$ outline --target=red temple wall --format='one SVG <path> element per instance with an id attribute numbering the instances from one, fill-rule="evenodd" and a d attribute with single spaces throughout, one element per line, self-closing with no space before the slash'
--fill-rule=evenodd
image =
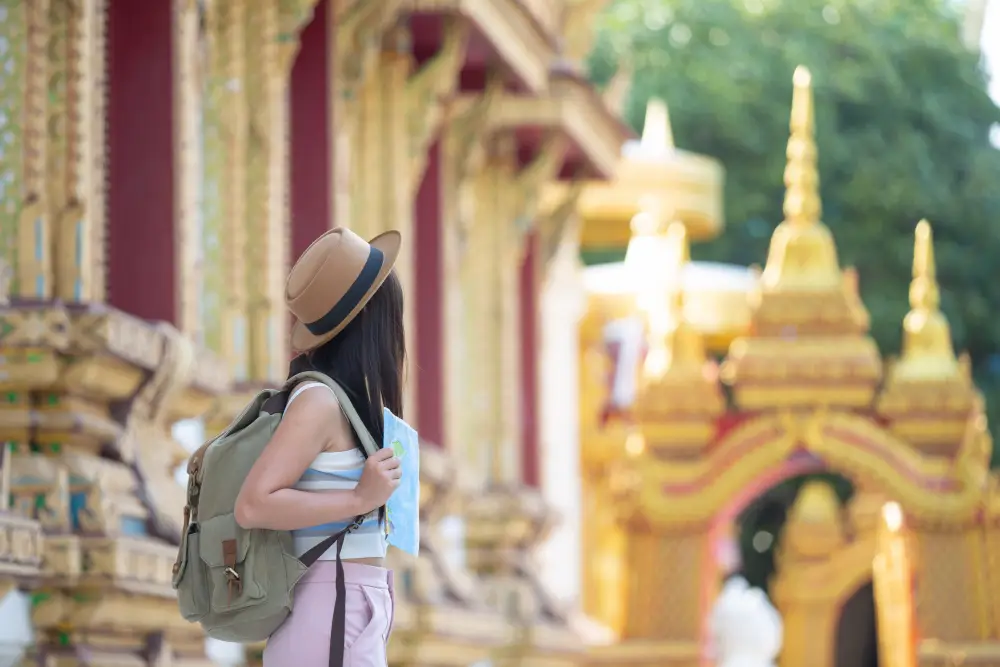
<path id="1" fill-rule="evenodd" d="M 301 255 L 310 243 L 332 226 L 331 194 L 333 161 L 331 135 L 332 116 L 330 88 L 333 78 L 331 70 L 334 47 L 334 37 L 328 15 L 330 0 L 320 0 L 317 4 L 311 21 L 300 33 L 300 48 L 291 71 L 289 96 L 290 156 L 291 249 L 293 261 Z"/>
<path id="2" fill-rule="evenodd" d="M 539 403 L 540 397 L 538 375 L 539 324 L 538 309 L 539 275 L 539 253 L 537 232 L 532 232 L 527 238 L 519 278 L 520 337 L 521 391 L 522 401 L 521 418 L 522 466 L 522 481 L 529 486 L 538 487 L 540 482 L 539 423 Z"/>
<path id="3" fill-rule="evenodd" d="M 444 319 L 444 291 L 441 206 L 441 157 L 440 145 L 436 143 L 429 149 L 426 169 L 415 202 L 415 278 L 416 292 L 414 301 L 406 306 L 414 309 L 416 360 L 414 376 L 408 380 L 420 389 L 414 393 L 417 401 L 417 425 L 423 438 L 442 446 L 446 444 L 444 401 L 445 393 L 443 351 Z"/>
<path id="4" fill-rule="evenodd" d="M 177 252 L 174 225 L 176 216 L 173 103 L 173 51 L 175 47 L 172 32 L 173 8 L 171 0 L 121 0 L 109 3 L 107 44 L 109 69 L 108 132 L 109 147 L 108 238 L 108 300 L 111 305 L 142 318 L 176 323 L 178 313 Z"/>

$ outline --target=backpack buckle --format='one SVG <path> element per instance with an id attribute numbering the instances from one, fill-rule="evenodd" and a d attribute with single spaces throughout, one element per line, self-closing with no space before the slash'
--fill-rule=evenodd
<path id="1" fill-rule="evenodd" d="M 227 579 L 227 606 L 232 606 L 234 587 L 238 595 L 241 595 L 243 591 L 243 586 L 240 576 L 233 567 L 226 567 L 224 571 Z"/>

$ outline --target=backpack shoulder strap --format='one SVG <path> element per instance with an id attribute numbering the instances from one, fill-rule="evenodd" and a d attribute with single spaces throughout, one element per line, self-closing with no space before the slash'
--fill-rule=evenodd
<path id="1" fill-rule="evenodd" d="M 339 404 L 361 441 L 367 456 L 371 456 L 380 448 L 360 418 L 345 390 L 335 381 L 326 375 L 315 371 L 307 371 L 295 375 L 287 380 L 282 391 L 291 391 L 296 386 L 307 381 L 320 382 L 332 390 Z"/>

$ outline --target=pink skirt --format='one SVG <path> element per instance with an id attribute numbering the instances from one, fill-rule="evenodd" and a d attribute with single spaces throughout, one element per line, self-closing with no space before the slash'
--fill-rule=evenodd
<path id="1" fill-rule="evenodd" d="M 263 655 L 264 667 L 328 667 L 336 588 L 336 562 L 320 561 L 313 565 L 295 587 L 292 613 L 282 626 L 267 641 Z M 394 597 L 392 570 L 356 563 L 344 562 L 346 597 L 345 667 L 387 667 L 387 644 L 393 623 Z"/>

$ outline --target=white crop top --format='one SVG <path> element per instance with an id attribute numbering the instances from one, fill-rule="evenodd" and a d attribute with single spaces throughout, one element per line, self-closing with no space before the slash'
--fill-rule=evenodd
<path id="1" fill-rule="evenodd" d="M 321 452 L 293 488 L 304 491 L 352 490 L 356 487 L 364 468 L 365 458 L 361 451 L 355 449 L 341 452 Z M 387 542 L 385 526 L 379 524 L 377 510 L 365 516 L 362 526 L 346 536 L 341 555 L 342 559 L 377 558 L 386 556 Z M 346 528 L 354 518 L 346 521 L 326 524 L 310 528 L 292 531 L 296 555 L 301 556 L 324 539 Z M 324 384 L 317 382 L 306 382 L 297 387 L 289 397 L 286 408 L 304 391 L 316 387 L 322 387 L 332 391 Z M 336 560 L 336 545 L 321 556 L 319 560 Z"/>

